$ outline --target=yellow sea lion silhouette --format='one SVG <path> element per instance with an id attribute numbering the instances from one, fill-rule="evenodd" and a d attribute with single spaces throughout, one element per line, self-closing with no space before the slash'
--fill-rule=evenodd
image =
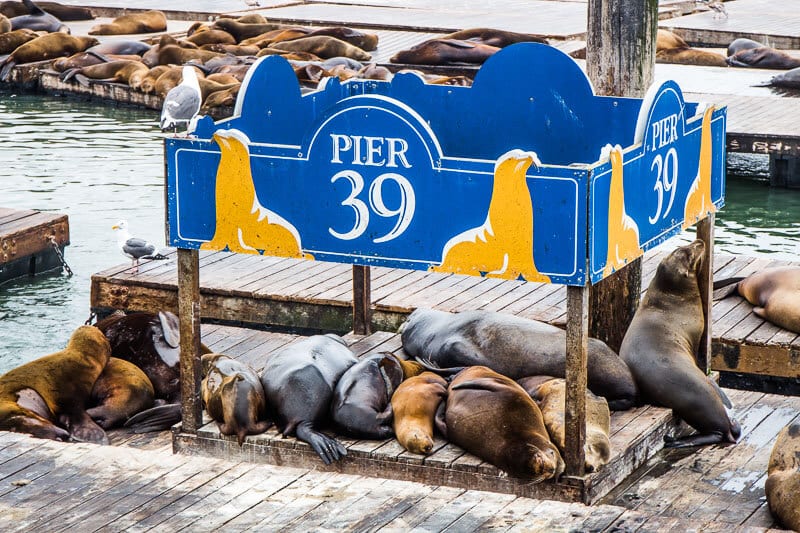
<path id="1" fill-rule="evenodd" d="M 223 250 L 227 247 L 232 252 L 257 254 L 262 249 L 265 255 L 314 259 L 311 255 L 301 252 L 300 236 L 296 228 L 282 217 L 262 206 L 256 195 L 251 170 L 249 148 L 250 141 L 243 132 L 233 129 L 219 129 L 212 136 L 220 147 L 221 155 L 216 177 L 216 229 L 212 240 L 202 244 L 200 249 Z"/>
<path id="2" fill-rule="evenodd" d="M 716 211 L 716 207 L 713 203 L 711 196 L 711 181 L 713 140 L 711 134 L 711 119 L 715 106 L 707 106 L 702 119 L 699 161 L 697 176 L 691 186 L 685 203 L 683 229 L 688 228 L 707 214 Z"/>
<path id="3" fill-rule="evenodd" d="M 602 158 L 607 150 L 612 170 L 609 197 L 608 222 L 608 248 L 606 264 L 603 273 L 603 278 L 626 265 L 628 261 L 635 259 L 643 254 L 639 241 L 639 231 L 637 223 L 625 212 L 623 178 L 623 149 L 618 145 L 613 147 L 608 144 L 603 150 Z"/>
<path id="4" fill-rule="evenodd" d="M 535 153 L 514 149 L 502 155 L 495 164 L 493 190 L 486 220 L 482 226 L 465 231 L 449 240 L 444 246 L 442 265 L 430 267 L 431 271 L 457 273 L 509 279 L 517 279 L 521 276 L 528 281 L 550 283 L 549 277 L 539 273 L 534 263 L 533 244 L 533 209 L 526 176 L 527 169 L 533 164 L 538 167 L 541 163 Z"/>

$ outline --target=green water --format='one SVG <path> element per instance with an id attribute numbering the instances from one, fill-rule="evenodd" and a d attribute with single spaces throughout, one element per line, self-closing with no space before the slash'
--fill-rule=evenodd
<path id="1" fill-rule="evenodd" d="M 76 275 L 71 278 L 58 274 L 0 284 L 0 372 L 63 347 L 72 331 L 89 317 L 90 275 L 128 260 L 119 252 L 111 226 L 123 218 L 128 219 L 132 234 L 143 237 L 160 245 L 164 245 L 163 164 L 163 136 L 157 128 L 158 115 L 152 111 L 60 98 L 0 93 L 0 206 L 61 212 L 69 215 L 72 243 L 66 250 L 66 259 Z M 767 256 L 777 259 L 796 260 L 800 251 L 800 190 L 771 189 L 762 181 L 753 181 L 753 177 L 767 177 L 765 157 L 731 157 L 726 206 L 718 215 L 716 234 L 719 252 Z"/>

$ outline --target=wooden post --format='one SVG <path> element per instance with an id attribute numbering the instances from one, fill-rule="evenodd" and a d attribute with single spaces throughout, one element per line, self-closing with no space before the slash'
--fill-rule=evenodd
<path id="1" fill-rule="evenodd" d="M 641 98 L 652 83 L 655 55 L 655 43 L 658 18 L 658 0 L 648 0 L 633 2 L 626 0 L 588 0 L 587 72 L 598 95 L 614 95 Z M 623 337 L 638 305 L 641 292 L 641 259 L 636 259 L 616 273 L 591 288 L 589 330 L 591 335 L 605 341 L 613 350 L 618 351 Z"/>
<path id="2" fill-rule="evenodd" d="M 709 371 L 709 362 L 711 355 L 711 349 L 712 333 L 711 329 L 712 319 L 713 289 L 713 260 L 715 214 L 711 213 L 697 224 L 697 238 L 703 240 L 706 247 L 703 265 L 698 276 L 699 287 L 703 306 L 705 325 L 697 356 L 697 366 L 707 374 Z"/>
<path id="3" fill-rule="evenodd" d="M 198 250 L 183 249 L 179 248 L 177 252 L 178 258 L 178 307 L 180 327 L 180 358 L 181 380 L 182 416 L 182 431 L 188 433 L 196 433 L 202 423 L 202 405 L 200 395 L 201 368 L 200 363 L 200 318 L 199 263 L 199 254 Z"/>
<path id="4" fill-rule="evenodd" d="M 352 269 L 353 283 L 353 330 L 355 334 L 362 335 L 369 335 L 371 332 L 371 283 L 370 266 L 353 265 Z"/>
<path id="5" fill-rule="evenodd" d="M 567 317 L 566 340 L 567 346 L 565 412 L 565 452 L 566 476 L 584 476 L 585 457 L 584 446 L 586 429 L 585 420 L 585 393 L 587 384 L 588 319 L 589 287 L 579 287 L 567 286 Z"/>

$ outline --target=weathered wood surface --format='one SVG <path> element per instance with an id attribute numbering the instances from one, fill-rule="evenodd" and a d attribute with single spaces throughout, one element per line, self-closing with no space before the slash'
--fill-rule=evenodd
<path id="1" fill-rule="evenodd" d="M 633 526 L 667 523 L 673 530 L 721 530 L 727 522 L 681 517 L 655 517 L 619 506 L 604 505 L 592 506 L 531 499 L 496 493 L 440 487 L 408 481 L 386 480 L 311 470 L 227 461 L 219 458 L 177 456 L 161 451 L 47 441 L 0 431 L 0 511 L 5 531 L 146 531 L 199 531 L 224 530 L 235 531 L 384 530 L 473 531 L 480 530 L 515 531 L 606 531 L 633 530 Z M 754 524 L 752 531 L 764 531 L 766 526 Z"/>
<path id="2" fill-rule="evenodd" d="M 352 329 L 352 278 L 350 265 L 231 254 L 221 252 L 209 253 L 200 253 L 201 310 L 204 318 L 257 325 L 272 325 L 344 332 Z M 566 289 L 562 286 L 371 267 L 373 329 L 395 331 L 415 307 L 430 307 L 452 312 L 472 309 L 485 309 L 515 314 L 564 326 L 566 322 Z M 751 305 L 740 297 L 734 296 L 713 303 L 712 350 L 709 364 L 713 370 L 795 378 L 800 377 L 800 336 L 777 327 L 753 314 Z M 143 262 L 138 274 L 131 274 L 129 264 L 116 266 L 94 275 L 92 279 L 91 306 L 93 311 L 107 312 L 112 309 L 155 311 L 161 309 L 177 310 L 177 281 L 175 260 Z M 782 261 L 716 253 L 714 260 L 714 279 L 746 275 L 764 267 L 790 264 Z M 646 289 L 664 252 L 655 251 L 644 255 L 642 288 Z"/>
<path id="3" fill-rule="evenodd" d="M 275 427 L 260 435 L 248 436 L 242 448 L 230 437 L 220 435 L 216 424 L 206 418 L 207 423 L 195 435 L 179 432 L 175 434 L 175 450 L 184 453 L 268 463 L 283 466 L 314 468 L 318 470 L 424 482 L 430 484 L 508 493 L 523 496 L 572 501 L 592 502 L 603 496 L 636 468 L 642 465 L 662 447 L 664 435 L 677 429 L 676 421 L 668 410 L 654 407 L 644 407 L 611 416 L 612 460 L 600 472 L 584 477 L 564 477 L 561 483 L 548 482 L 537 484 L 521 483 L 504 475 L 494 466 L 437 437 L 434 453 L 424 456 L 407 452 L 393 439 L 379 441 L 339 438 L 349 453 L 344 460 L 326 467 L 309 445 L 293 438 L 282 438 Z M 297 339 L 296 335 L 275 333 L 216 325 L 203 326 L 203 341 L 211 349 L 240 359 L 260 372 L 271 353 Z M 345 337 L 354 353 L 359 357 L 378 351 L 387 351 L 403 355 L 399 335 L 387 332 L 377 332 L 368 336 L 349 335 Z"/>
<path id="4" fill-rule="evenodd" d="M 69 224 L 67 215 L 62 214 L 0 207 L 0 282 L 26 275 L 30 275 L 60 267 L 61 263 L 53 247 L 53 242 L 63 251 L 65 246 L 69 244 Z"/>

